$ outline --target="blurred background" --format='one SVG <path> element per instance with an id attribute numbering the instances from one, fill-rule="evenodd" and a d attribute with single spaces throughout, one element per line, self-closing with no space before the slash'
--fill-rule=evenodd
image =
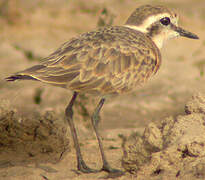
<path id="1" fill-rule="evenodd" d="M 26 81 L 11 83 L 6 82 L 4 78 L 18 71 L 36 64 L 43 58 L 47 56 L 55 50 L 63 43 L 73 37 L 85 32 L 107 25 L 123 25 L 132 11 L 137 7 L 143 4 L 161 4 L 173 9 L 180 15 L 179 24 L 186 29 L 198 35 L 201 40 L 195 40 L 180 38 L 168 41 L 162 49 L 162 64 L 161 68 L 155 77 L 148 83 L 135 92 L 121 97 L 112 98 L 107 101 L 101 113 L 102 117 L 102 121 L 100 127 L 106 138 L 115 138 L 119 147 L 120 141 L 118 135 L 122 133 L 128 134 L 132 131 L 137 131 L 142 132 L 143 128 L 150 122 L 154 121 L 156 122 L 168 116 L 182 114 L 185 102 L 189 99 L 194 92 L 199 91 L 204 92 L 205 64 L 205 0 L 115 0 L 51 0 L 47 1 L 43 0 L 0 0 L 0 101 L 8 101 L 12 107 L 18 111 L 19 116 L 26 117 L 49 110 L 53 110 L 57 114 L 59 118 L 63 119 L 64 114 L 64 110 L 71 96 L 71 92 L 67 90 L 43 84 L 38 82 Z M 92 97 L 85 95 L 79 97 L 75 107 L 75 117 L 78 124 L 80 135 L 84 139 L 88 137 L 95 138 L 90 131 L 89 117 L 98 101 L 99 97 Z"/>

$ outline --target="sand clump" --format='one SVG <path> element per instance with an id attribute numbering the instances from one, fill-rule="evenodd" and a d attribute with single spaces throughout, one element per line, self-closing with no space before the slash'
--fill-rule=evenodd
<path id="1" fill-rule="evenodd" d="M 122 164 L 126 171 L 136 175 L 136 179 L 187 179 L 185 180 L 194 179 L 205 179 L 205 96 L 197 93 L 192 98 L 185 106 L 185 110 L 186 114 L 175 117 L 169 117 L 165 119 L 158 124 L 150 123 L 146 128 L 142 136 L 137 134 L 133 134 L 124 142 L 123 146 L 124 154 Z"/>
<path id="2" fill-rule="evenodd" d="M 21 117 L 15 109 L 10 106 L 8 102 L 3 101 L 0 105 L 0 167 L 12 166 L 17 165 L 23 164 L 31 162 L 46 162 L 55 163 L 59 161 L 66 153 L 70 151 L 69 140 L 66 135 L 67 130 L 65 125 L 61 121 L 53 111 L 47 111 L 42 114 L 36 114 L 32 117 Z"/>

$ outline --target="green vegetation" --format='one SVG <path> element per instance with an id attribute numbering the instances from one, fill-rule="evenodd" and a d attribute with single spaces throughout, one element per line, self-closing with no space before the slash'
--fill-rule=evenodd
<path id="1" fill-rule="evenodd" d="M 199 69 L 200 77 L 204 76 L 205 64 L 205 59 L 202 59 L 198 61 L 199 62 L 194 63 L 194 66 Z"/>
<path id="2" fill-rule="evenodd" d="M 17 50 L 22 52 L 26 58 L 27 60 L 32 61 L 37 61 L 35 60 L 39 61 L 43 58 L 36 55 L 34 55 L 34 53 L 30 50 L 28 50 L 24 48 L 17 45 L 14 45 L 14 48 Z"/>
<path id="3" fill-rule="evenodd" d="M 97 27 L 110 26 L 113 24 L 114 18 L 115 17 L 113 13 L 110 12 L 107 8 L 103 8 L 100 15 L 97 23 Z"/>
<path id="4" fill-rule="evenodd" d="M 38 87 L 35 91 L 35 93 L 33 99 L 35 104 L 40 104 L 42 101 L 42 96 L 41 98 L 43 91 L 43 89 L 39 88 Z"/>
<path id="5" fill-rule="evenodd" d="M 119 149 L 119 147 L 116 147 L 111 145 L 112 146 L 110 146 L 107 148 L 111 150 L 114 149 Z"/>

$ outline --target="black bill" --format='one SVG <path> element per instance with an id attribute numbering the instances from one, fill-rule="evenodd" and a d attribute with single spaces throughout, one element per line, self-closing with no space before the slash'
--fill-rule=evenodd
<path id="1" fill-rule="evenodd" d="M 185 30 L 180 27 L 178 27 L 172 24 L 172 29 L 179 33 L 180 36 L 182 36 L 193 39 L 199 39 L 199 37 L 193 33 L 190 32 Z"/>

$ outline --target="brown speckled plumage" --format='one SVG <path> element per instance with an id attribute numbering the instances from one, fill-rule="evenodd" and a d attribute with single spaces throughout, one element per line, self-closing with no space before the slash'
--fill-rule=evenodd
<path id="1" fill-rule="evenodd" d="M 148 36 L 138 31 L 122 26 L 116 26 L 112 27 L 107 27 L 94 31 L 83 34 L 65 43 L 51 55 L 46 58 L 38 65 L 20 72 L 16 75 L 26 75 L 43 82 L 63 87 L 78 92 L 102 94 L 100 95 L 115 94 L 129 92 L 145 81 L 158 70 L 161 60 L 160 53 L 158 49 Z"/>

